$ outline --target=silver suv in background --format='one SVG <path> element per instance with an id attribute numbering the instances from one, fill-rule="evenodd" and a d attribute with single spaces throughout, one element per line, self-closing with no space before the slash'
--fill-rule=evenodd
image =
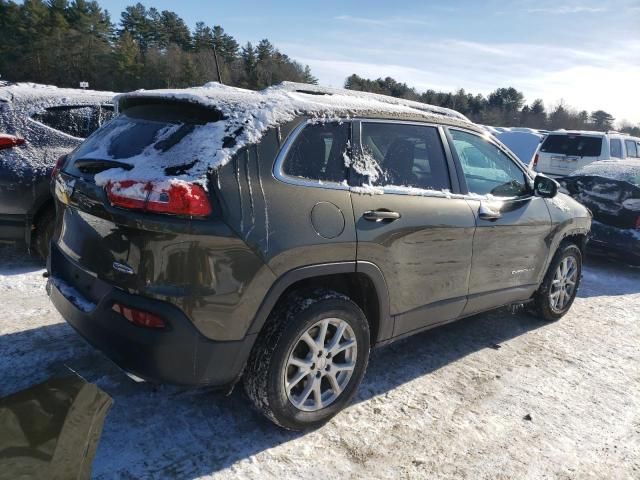
<path id="1" fill-rule="evenodd" d="M 595 161 L 617 159 L 640 159 L 640 138 L 630 136 L 616 132 L 579 131 L 575 130 L 557 130 L 549 133 L 541 143 L 533 158 L 532 165 L 532 170 L 554 177 L 563 177 Z"/>

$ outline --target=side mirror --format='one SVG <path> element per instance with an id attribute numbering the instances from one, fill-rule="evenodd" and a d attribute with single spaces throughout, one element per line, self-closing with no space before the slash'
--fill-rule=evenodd
<path id="1" fill-rule="evenodd" d="M 540 174 L 535 177 L 534 184 L 534 191 L 535 195 L 540 197 L 547 198 L 551 198 L 556 196 L 559 188 L 559 184 L 554 180 L 550 178 Z"/>

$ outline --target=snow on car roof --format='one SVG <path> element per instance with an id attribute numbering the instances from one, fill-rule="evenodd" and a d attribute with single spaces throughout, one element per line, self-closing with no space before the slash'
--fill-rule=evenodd
<path id="1" fill-rule="evenodd" d="M 603 160 L 591 163 L 582 168 L 571 173 L 570 176 L 596 176 L 621 181 L 629 182 L 640 187 L 640 160 Z"/>
<path id="2" fill-rule="evenodd" d="M 137 105 L 141 99 L 188 102 L 215 109 L 222 114 L 222 120 L 196 126 L 191 133 L 183 138 L 178 145 L 165 152 L 148 150 L 132 158 L 118 159 L 134 166 L 129 171 L 119 168 L 107 170 L 96 175 L 95 182 L 100 185 L 128 179 L 143 180 L 158 180 L 175 179 L 198 182 L 206 186 L 206 173 L 225 164 L 244 146 L 258 141 L 268 129 L 302 116 L 308 116 L 317 121 L 329 121 L 349 117 L 363 117 L 370 116 L 442 123 L 470 128 L 482 133 L 482 129 L 469 121 L 465 116 L 453 110 L 402 99 L 369 93 L 304 84 L 287 82 L 258 91 L 254 91 L 222 85 L 215 81 L 203 86 L 185 89 L 143 90 L 118 95 L 115 100 L 120 111 L 126 111 L 129 106 Z M 167 175 L 165 169 L 192 162 L 184 175 Z M 87 153 L 109 160 L 103 147 Z M 223 147 L 224 139 L 233 136 L 233 146 Z M 105 138 L 102 142 L 115 141 L 115 131 L 114 136 Z M 185 154 L 192 158 L 185 161 Z"/>
<path id="3" fill-rule="evenodd" d="M 546 134 L 551 135 L 589 135 L 603 137 L 607 135 L 607 132 L 598 131 L 580 130 L 573 130 L 557 129 L 559 130 L 550 131 Z"/>
<path id="4" fill-rule="evenodd" d="M 89 90 L 66 88 L 61 88 L 49 85 L 45 85 L 32 83 L 12 83 L 4 82 L 0 84 L 0 102 L 10 103 L 13 110 L 22 112 L 28 115 L 38 110 L 48 106 L 69 105 L 92 105 L 104 103 L 110 103 L 113 98 L 117 94 L 114 92 Z"/>
<path id="5" fill-rule="evenodd" d="M 225 105 L 233 105 L 235 112 L 241 107 L 250 110 L 270 108 L 272 114 L 290 118 L 288 114 L 292 112 L 299 114 L 322 114 L 334 116 L 346 114 L 357 115 L 373 113 L 396 115 L 412 115 L 429 120 L 448 118 L 467 123 L 471 123 L 465 116 L 453 110 L 413 101 L 372 93 L 291 82 L 285 82 L 259 91 L 255 91 L 223 85 L 216 82 L 210 82 L 201 87 L 182 89 L 141 90 L 119 95 L 115 100 L 121 103 L 134 97 L 167 98 L 192 102 L 214 107 L 224 111 Z"/>

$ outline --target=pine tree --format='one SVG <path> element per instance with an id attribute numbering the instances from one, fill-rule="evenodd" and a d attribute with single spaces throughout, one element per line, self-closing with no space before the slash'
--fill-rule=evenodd
<path id="1" fill-rule="evenodd" d="M 613 129 L 613 123 L 615 119 L 612 115 L 605 111 L 601 110 L 596 111 L 592 112 L 590 118 L 593 123 L 595 129 L 601 131 L 607 131 Z"/>

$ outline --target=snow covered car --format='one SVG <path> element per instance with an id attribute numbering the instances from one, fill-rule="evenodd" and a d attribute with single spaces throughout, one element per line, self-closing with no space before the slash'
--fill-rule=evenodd
<path id="1" fill-rule="evenodd" d="M 629 264 L 640 265 L 640 161 L 634 160 L 612 161 L 611 160 L 592 163 L 564 178 L 562 182 L 571 196 L 591 210 L 594 218 L 589 245 L 590 251 L 618 258 Z"/>
<path id="2" fill-rule="evenodd" d="M 28 248 L 33 247 L 38 254 L 46 258 L 55 213 L 53 200 L 49 188 L 50 175 L 58 158 L 76 147 L 96 129 L 113 116 L 113 107 L 110 103 L 113 93 L 58 88 L 44 85 L 0 82 L 0 241 L 25 243 Z"/>
<path id="3" fill-rule="evenodd" d="M 579 131 L 573 130 L 556 130 L 548 133 L 533 157 L 532 168 L 535 172 L 539 172 L 554 178 L 560 178 L 595 161 L 622 159 L 635 159 L 640 162 L 640 138 L 616 132 Z"/>
<path id="4" fill-rule="evenodd" d="M 543 320 L 557 320 L 570 309 L 580 282 L 581 260 L 591 220 L 587 209 L 557 191 L 558 183 L 541 175 L 534 178 L 523 163 L 479 127 L 455 111 L 380 95 L 286 83 L 256 92 L 213 84 L 186 90 L 139 91 L 116 97 L 119 114 L 66 158 L 53 178 L 58 217 L 49 260 L 48 292 L 55 307 L 76 330 L 135 379 L 192 385 L 211 385 L 228 388 L 242 378 L 245 390 L 257 408 L 278 425 L 294 430 L 319 426 L 348 405 L 364 374 L 371 349 L 427 329 L 503 305 L 529 303 Z"/>

